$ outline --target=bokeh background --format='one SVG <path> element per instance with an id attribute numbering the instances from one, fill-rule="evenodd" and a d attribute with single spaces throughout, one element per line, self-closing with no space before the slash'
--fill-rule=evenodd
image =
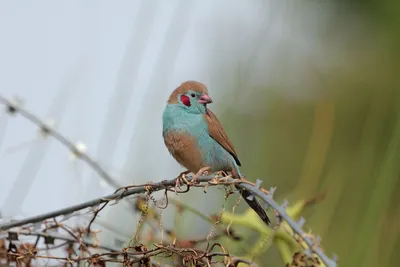
<path id="1" fill-rule="evenodd" d="M 398 252 L 400 248 L 400 178 L 400 122 L 399 67 L 400 27 L 399 4 L 393 1 L 354 0 L 288 1 L 188 1 L 182 0 L 160 1 L 151 0 L 131 1 L 2 1 L 0 5 L 0 91 L 2 96 L 11 98 L 17 95 L 24 100 L 24 107 L 55 126 L 62 133 L 75 142 L 83 142 L 91 155 L 123 185 L 174 178 L 182 169 L 168 154 L 161 137 L 161 115 L 170 92 L 184 80 L 197 80 L 207 84 L 214 103 L 212 108 L 221 120 L 243 163 L 243 171 L 250 180 L 263 179 L 263 186 L 277 186 L 277 200 L 307 199 L 326 189 L 326 199 L 304 212 L 309 228 L 321 237 L 326 252 L 334 252 L 339 256 L 340 266 L 398 266 Z M 68 150 L 50 138 L 41 138 L 32 124 L 20 117 L 11 117 L 3 110 L 0 119 L 0 209 L 3 220 L 34 215 L 107 194 L 113 190 L 84 163 L 68 157 Z M 130 239 L 138 218 L 122 203 L 106 211 L 98 223 L 104 228 L 102 242 L 117 239 L 124 242 Z M 185 199 L 206 214 L 220 211 L 221 194 L 211 194 L 206 199 L 200 191 Z M 281 266 L 278 252 L 272 248 L 263 258 L 264 266 Z M 208 232 L 210 228 L 199 223 L 196 232 Z M 197 218 L 188 218 L 188 224 L 196 223 Z"/>

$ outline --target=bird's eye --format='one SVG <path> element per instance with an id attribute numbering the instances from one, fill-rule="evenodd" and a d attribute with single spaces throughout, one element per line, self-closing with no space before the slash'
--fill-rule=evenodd
<path id="1" fill-rule="evenodd" d="M 196 95 L 193 93 L 191 95 L 192 98 L 195 98 Z"/>

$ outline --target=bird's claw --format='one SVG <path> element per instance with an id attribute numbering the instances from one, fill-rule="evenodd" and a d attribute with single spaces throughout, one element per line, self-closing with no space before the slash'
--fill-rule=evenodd
<path id="1" fill-rule="evenodd" d="M 218 171 L 218 173 L 216 173 L 220 176 L 221 176 L 225 177 L 230 175 L 226 172 L 224 171 Z"/>
<path id="2" fill-rule="evenodd" d="M 191 171 L 187 170 L 182 172 L 178 175 L 178 177 L 182 177 L 190 173 L 190 172 Z"/>
<path id="3" fill-rule="evenodd" d="M 190 173 L 190 171 L 188 170 L 181 173 L 176 178 L 174 190 L 177 195 L 178 188 L 179 190 L 181 186 L 181 185 L 185 184 L 189 186 L 190 185 L 194 185 L 199 184 L 198 179 L 201 175 L 205 174 L 211 168 L 207 166 L 200 169 L 193 177 L 190 182 L 186 179 L 186 175 Z"/>
<path id="4" fill-rule="evenodd" d="M 193 177 L 191 181 L 191 184 L 199 184 L 198 179 L 201 175 L 209 173 L 208 172 L 208 170 L 212 167 L 207 166 L 202 168 L 193 176 Z"/>
<path id="5" fill-rule="evenodd" d="M 188 170 L 186 171 L 185 171 L 179 174 L 177 178 L 176 176 L 176 180 L 174 190 L 177 195 L 178 187 L 180 190 L 181 186 L 181 185 L 185 184 L 187 185 L 189 184 L 189 180 L 188 182 L 185 176 L 191 172 Z"/>
<path id="6" fill-rule="evenodd" d="M 224 171 L 218 171 L 216 176 L 207 183 L 210 184 L 214 185 L 226 183 L 228 182 L 228 179 L 232 178 L 232 175 Z"/>

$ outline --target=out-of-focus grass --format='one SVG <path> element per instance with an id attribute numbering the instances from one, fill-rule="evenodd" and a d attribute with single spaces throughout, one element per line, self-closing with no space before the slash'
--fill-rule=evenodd
<path id="1" fill-rule="evenodd" d="M 354 94 L 352 98 L 341 96 L 327 101 L 301 104 L 285 99 L 277 100 L 266 96 L 267 104 L 272 107 L 267 114 L 255 114 L 243 116 L 236 114 L 229 125 L 230 132 L 235 132 L 234 138 L 243 159 L 243 168 L 248 177 L 259 177 L 264 179 L 265 186 L 276 185 L 278 189 L 278 195 L 293 200 L 297 198 L 306 198 L 322 190 L 328 190 L 327 198 L 317 205 L 312 212 L 308 214 L 309 226 L 314 232 L 322 236 L 324 245 L 328 251 L 334 251 L 340 256 L 341 262 L 340 266 L 395 266 L 395 251 L 400 251 L 399 241 L 400 217 L 398 205 L 400 198 L 396 191 L 400 184 L 400 111 L 398 107 L 400 103 L 397 91 L 393 88 L 367 93 L 368 97 L 358 98 Z"/>
<path id="2" fill-rule="evenodd" d="M 305 100 L 295 99 L 287 93 L 268 90 L 248 90 L 257 93 L 257 98 L 264 97 L 265 108 L 263 112 L 256 112 L 243 114 L 232 108 L 225 113 L 224 122 L 242 159 L 244 172 L 248 177 L 264 179 L 264 186 L 278 186 L 278 197 L 294 200 L 309 197 L 322 190 L 328 190 L 328 197 L 305 215 L 308 219 L 308 226 L 316 234 L 320 234 L 326 251 L 336 253 L 340 260 L 339 266 L 398 266 L 397 254 L 400 250 L 400 196 L 395 189 L 400 189 L 400 83 L 398 78 L 400 65 L 395 59 L 399 55 L 400 39 L 394 32 L 400 30 L 399 17 L 394 15 L 388 2 L 373 3 L 368 8 L 380 6 L 375 13 L 371 12 L 366 18 L 374 21 L 376 26 L 365 40 L 374 40 L 376 44 L 371 46 L 371 51 L 350 58 L 346 68 L 321 76 L 317 72 L 314 79 L 322 81 L 319 86 L 309 90 L 325 90 L 324 97 L 318 96 Z M 264 263 L 279 266 L 279 254 L 272 250 L 264 259 Z M 247 88 L 239 88 L 242 92 Z"/>

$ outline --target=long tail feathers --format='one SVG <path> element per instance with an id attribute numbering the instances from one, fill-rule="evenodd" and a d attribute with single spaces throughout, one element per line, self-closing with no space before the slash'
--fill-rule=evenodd
<path id="1" fill-rule="evenodd" d="M 252 195 L 251 193 L 244 189 L 240 188 L 237 186 L 235 186 L 241 193 L 242 196 L 246 202 L 256 213 L 266 225 L 270 225 L 271 222 L 266 212 L 258 201 L 255 196 L 250 200 L 247 198 Z M 238 166 L 233 166 L 232 169 L 232 175 L 235 179 L 236 178 L 244 179 L 240 173 L 237 167 Z"/>
<path id="2" fill-rule="evenodd" d="M 241 191 L 241 194 L 244 199 L 248 205 L 252 208 L 266 225 L 270 225 L 271 222 L 266 212 L 261 205 L 258 200 L 254 196 L 252 200 L 249 200 L 247 197 L 251 196 L 252 194 L 246 190 L 236 187 L 237 189 Z"/>

